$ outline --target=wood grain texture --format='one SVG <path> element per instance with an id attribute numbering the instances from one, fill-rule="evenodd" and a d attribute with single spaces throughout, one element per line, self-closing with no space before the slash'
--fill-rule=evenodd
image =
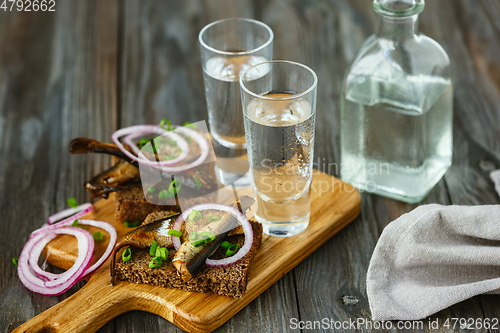
<path id="1" fill-rule="evenodd" d="M 283 238 L 263 236 L 261 248 L 257 253 L 245 295 L 238 299 L 221 296 L 213 293 L 198 293 L 121 281 L 114 286 L 110 286 L 109 260 L 91 277 L 86 285 L 71 297 L 20 326 L 15 332 L 37 332 L 45 328 L 58 332 L 94 332 L 116 315 L 133 310 L 143 310 L 159 315 L 188 332 L 210 332 L 219 327 L 282 277 L 356 217 L 360 210 L 360 194 L 352 186 L 322 172 L 314 172 L 311 188 L 311 212 L 310 223 L 307 229 L 294 237 Z M 44 255 L 50 263 L 64 269 L 70 269 L 79 254 L 76 238 L 63 236 L 54 238 L 45 248 Z M 115 202 L 111 199 L 96 202 L 94 211 L 88 214 L 86 218 L 105 221 L 113 224 L 117 231 L 119 237 L 130 231 L 124 224 L 115 220 L 114 210 Z M 109 242 L 107 234 L 102 242 L 96 243 L 95 257 L 104 252 Z M 251 194 L 252 189 L 239 189 L 239 195 Z M 73 310 L 80 307 L 79 311 Z"/>
<path id="2" fill-rule="evenodd" d="M 256 18 L 269 24 L 275 33 L 274 57 L 300 61 L 310 66 L 319 74 L 315 154 L 325 172 L 338 175 L 333 163 L 339 164 L 339 117 L 338 102 L 342 77 L 357 49 L 375 29 L 378 20 L 368 0 L 170 0 L 76 1 L 58 2 L 56 13 L 0 13 L 0 161 L 0 206 L 4 223 L 0 223 L 0 300 L 0 330 L 8 331 L 73 293 L 81 284 L 59 297 L 44 297 L 29 293 L 19 282 L 11 258 L 17 256 L 30 232 L 41 224 L 46 216 L 64 207 L 66 198 L 74 196 L 81 202 L 89 198 L 80 185 L 91 175 L 107 166 L 108 159 L 97 156 L 69 156 L 65 149 L 69 139 L 77 135 L 107 140 L 115 127 L 141 123 L 153 123 L 167 116 L 177 122 L 207 119 L 197 34 L 204 25 L 216 19 L 239 16 Z M 422 203 L 461 204 L 483 204 L 500 202 L 486 173 L 500 166 L 500 57 L 500 3 L 496 0 L 428 0 L 420 19 L 420 30 L 439 42 L 450 55 L 455 73 L 454 162 L 449 171 Z M 416 207 L 366 193 L 362 193 L 362 215 L 221 327 L 218 332 L 290 332 L 290 318 L 309 320 L 328 318 L 338 320 L 370 316 L 364 281 L 369 259 L 382 229 L 394 219 Z M 102 328 L 101 332 L 180 332 L 176 327 L 160 317 L 135 311 L 118 317 Z M 443 322 L 446 317 L 485 318 L 500 317 L 498 308 L 499 296 L 479 296 L 434 315 Z M 24 142 L 36 142 L 19 150 L 16 144 L 24 132 Z M 344 295 L 353 296 L 359 302 L 346 304 L 341 300 Z"/>
<path id="3" fill-rule="evenodd" d="M 67 198 L 76 197 L 79 202 L 89 201 L 90 196 L 82 190 L 82 184 L 88 177 L 109 164 L 109 159 L 97 156 L 92 158 L 70 158 L 67 148 L 68 141 L 77 136 L 88 136 L 104 139 L 110 136 L 113 124 L 113 115 L 116 110 L 116 85 L 117 75 L 115 59 L 117 54 L 116 41 L 117 26 L 112 23 L 117 21 L 116 1 L 57 2 L 55 12 L 0 12 L 0 161 L 0 208 L 2 215 L 0 226 L 0 331 L 9 332 L 21 323 L 56 304 L 79 289 L 83 284 L 78 284 L 62 295 L 55 297 L 46 297 L 28 292 L 20 283 L 11 258 L 18 256 L 31 231 L 42 225 L 48 215 L 65 207 Z"/>

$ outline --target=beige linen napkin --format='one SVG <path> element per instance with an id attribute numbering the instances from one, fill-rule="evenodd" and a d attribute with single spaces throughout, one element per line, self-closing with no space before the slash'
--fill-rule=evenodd
<path id="1" fill-rule="evenodd" d="M 500 293 L 500 205 L 470 206 L 445 206 L 432 204 L 421 206 L 395 220 L 385 228 L 377 244 L 371 259 L 367 275 L 367 291 L 373 320 L 414 320 L 421 319 L 473 296 L 485 293 Z"/>

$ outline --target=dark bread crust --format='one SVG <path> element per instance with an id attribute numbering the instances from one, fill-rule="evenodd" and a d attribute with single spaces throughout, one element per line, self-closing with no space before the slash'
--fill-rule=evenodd
<path id="1" fill-rule="evenodd" d="M 115 213 L 116 219 L 121 222 L 127 221 L 132 222 L 139 221 L 143 222 L 149 214 L 154 212 L 167 211 L 171 214 L 173 213 L 180 212 L 179 206 L 166 206 L 156 205 L 148 202 L 145 198 L 141 183 L 139 182 L 127 185 L 127 190 L 117 191 L 115 197 L 116 206 Z M 199 198 L 194 198 L 183 202 L 182 205 L 186 207 L 205 202 L 214 202 L 216 196 L 216 192 Z"/>
<path id="2" fill-rule="evenodd" d="M 179 212 L 175 210 L 168 210 L 166 211 L 158 211 L 150 213 L 144 220 L 141 225 L 143 225 L 154 222 L 161 219 L 164 219 L 173 214 L 179 214 Z M 237 235 L 239 234 L 243 234 L 243 230 L 240 224 L 238 227 L 230 231 L 229 236 Z M 195 230 L 192 231 L 196 231 L 196 228 Z"/>
<path id="3" fill-rule="evenodd" d="M 115 212 L 116 218 L 119 222 L 130 221 L 128 222 L 142 221 L 152 212 L 163 210 L 167 210 L 174 207 L 164 206 L 160 206 L 149 203 L 145 199 L 141 183 L 137 183 L 129 184 L 126 190 L 118 191 L 115 196 L 116 208 Z"/>
<path id="4" fill-rule="evenodd" d="M 159 286 L 181 289 L 186 291 L 203 292 L 211 291 L 217 294 L 225 296 L 238 298 L 244 295 L 257 251 L 260 247 L 262 239 L 262 224 L 251 220 L 254 236 L 251 250 L 241 259 L 234 264 L 223 267 L 212 267 L 204 266 L 197 275 L 187 282 L 183 281 L 177 272 L 171 261 L 175 254 L 175 250 L 170 250 L 169 260 L 163 262 L 162 267 L 150 269 L 148 265 L 152 258 L 149 254 L 148 249 L 140 249 L 132 248 L 132 257 L 129 261 L 123 262 L 119 257 L 116 264 L 116 281 L 127 281 L 137 283 L 144 283 Z M 244 242 L 244 235 L 235 235 L 227 237 L 227 241 L 234 243 L 239 243 L 241 248 Z M 225 257 L 224 249 L 219 248 L 211 258 L 218 259 Z"/>
<path id="5" fill-rule="evenodd" d="M 150 213 L 144 220 L 142 224 L 143 225 L 153 222 L 158 220 L 167 218 L 170 215 L 179 213 L 178 211 L 174 210 L 167 210 L 165 211 L 158 211 Z"/>

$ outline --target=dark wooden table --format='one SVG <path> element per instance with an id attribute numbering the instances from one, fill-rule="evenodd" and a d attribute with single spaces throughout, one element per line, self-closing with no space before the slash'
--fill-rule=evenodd
<path id="1" fill-rule="evenodd" d="M 275 59 L 289 59 L 309 65 L 319 76 L 318 92 L 316 157 L 327 163 L 339 162 L 339 96 L 342 77 L 356 50 L 374 30 L 377 20 L 369 0 L 307 0 L 295 1 L 273 0 L 248 1 L 222 0 L 177 0 L 165 1 L 125 0 L 58 0 L 54 12 L 0 12 L 0 331 L 7 332 L 77 291 L 82 282 L 59 297 L 47 297 L 28 292 L 20 282 L 11 259 L 18 256 L 31 231 L 40 226 L 48 215 L 64 208 L 70 196 L 83 203 L 91 199 L 81 185 L 93 175 L 109 165 L 109 158 L 101 156 L 70 156 L 66 146 L 73 137 L 84 136 L 109 142 L 112 131 L 124 126 L 143 123 L 156 123 L 167 116 L 175 123 L 207 119 L 197 34 L 205 24 L 220 18 L 240 16 L 256 18 L 269 24 L 275 33 L 274 50 Z M 422 203 L 474 205 L 499 203 L 499 198 L 487 176 L 487 172 L 500 166 L 500 0 L 428 0 L 420 21 L 421 31 L 438 41 L 450 55 L 455 72 L 454 158 L 452 167 Z M 291 318 L 303 320 L 370 318 L 365 281 L 368 264 L 379 235 L 389 222 L 417 206 L 363 193 L 362 214 L 347 227 L 220 328 L 220 332 L 289 332 Z M 104 326 L 99 332 L 171 332 L 180 330 L 159 316 L 137 311 L 119 316 Z M 473 298 L 443 311 L 432 317 L 500 318 L 500 296 L 485 295 Z"/>

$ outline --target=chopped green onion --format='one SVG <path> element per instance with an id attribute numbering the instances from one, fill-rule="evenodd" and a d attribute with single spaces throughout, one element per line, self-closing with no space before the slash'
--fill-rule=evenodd
<path id="1" fill-rule="evenodd" d="M 226 241 L 224 241 L 221 245 L 221 247 L 226 248 L 226 249 L 230 247 L 232 244 L 230 242 Z"/>
<path id="2" fill-rule="evenodd" d="M 169 119 L 165 118 L 160 121 L 160 126 L 161 128 L 166 130 L 169 131 L 171 130 L 171 123 Z M 165 123 L 167 124 L 167 128 L 164 127 Z"/>
<path id="3" fill-rule="evenodd" d="M 195 247 L 198 247 L 203 245 L 207 243 L 207 239 L 199 239 L 201 240 L 196 240 L 190 243 Z"/>
<path id="4" fill-rule="evenodd" d="M 131 222 L 125 221 L 124 224 L 129 228 L 131 228 L 139 226 L 141 223 L 141 221 L 137 220 L 135 222 Z"/>
<path id="5" fill-rule="evenodd" d="M 154 193 L 156 191 L 156 187 L 153 186 L 149 188 L 148 191 L 150 193 Z"/>
<path id="6" fill-rule="evenodd" d="M 172 160 L 176 158 L 176 156 L 171 156 L 164 154 L 165 161 L 166 160 Z"/>
<path id="7" fill-rule="evenodd" d="M 139 149 L 143 148 L 144 146 L 150 142 L 150 140 L 148 139 L 143 139 L 139 141 L 139 146 L 138 144 Z"/>
<path id="8" fill-rule="evenodd" d="M 167 260 L 169 255 L 168 249 L 164 247 L 163 247 L 161 248 L 160 249 L 160 256 L 162 259 L 163 260 Z"/>
<path id="9" fill-rule="evenodd" d="M 154 257 L 149 263 L 149 268 L 157 268 L 161 266 L 162 264 L 162 259 L 159 257 Z"/>
<path id="10" fill-rule="evenodd" d="M 178 193 L 182 185 L 182 181 L 179 179 L 173 179 L 169 187 L 168 192 L 174 195 Z"/>
<path id="11" fill-rule="evenodd" d="M 158 197 L 159 199 L 170 198 L 173 196 L 166 190 L 164 189 L 160 191 Z"/>
<path id="12" fill-rule="evenodd" d="M 139 142 L 139 149 L 141 149 L 148 152 L 149 153 L 153 153 L 157 154 L 156 148 L 155 145 L 154 140 L 144 139 Z M 151 146 L 145 146 L 150 142 L 151 142 Z"/>
<path id="13" fill-rule="evenodd" d="M 160 199 L 167 198 L 171 198 L 177 194 L 181 188 L 182 182 L 180 179 L 173 179 L 171 183 L 168 190 L 166 190 L 164 189 L 159 192 L 158 198 Z"/>
<path id="14" fill-rule="evenodd" d="M 170 229 L 167 234 L 171 236 L 178 237 L 182 236 L 182 232 L 172 229 Z"/>
<path id="15" fill-rule="evenodd" d="M 131 254 L 132 256 L 131 250 L 130 248 L 126 248 L 122 253 L 122 258 L 123 262 L 125 262 L 131 259 Z"/>
<path id="16" fill-rule="evenodd" d="M 204 232 L 200 232 L 199 235 L 202 239 L 210 239 L 210 241 L 216 240 L 214 239 L 216 238 L 215 235 L 213 233 L 206 231 L 202 231 Z"/>
<path id="17" fill-rule="evenodd" d="M 199 188 L 203 187 L 202 186 L 202 184 L 199 178 L 200 177 L 195 177 L 194 180 L 198 187 Z"/>
<path id="18" fill-rule="evenodd" d="M 98 232 L 94 232 L 92 235 L 94 239 L 94 240 L 99 242 L 103 240 L 103 233 L 100 231 L 96 231 Z"/>
<path id="19" fill-rule="evenodd" d="M 156 251 L 155 252 L 155 258 L 161 258 L 163 260 L 167 260 L 169 255 L 168 249 L 165 247 L 157 247 Z"/>
<path id="20" fill-rule="evenodd" d="M 194 124 L 190 122 L 186 122 L 185 121 L 184 126 L 192 129 L 197 129 L 197 128 L 196 124 Z"/>
<path id="21" fill-rule="evenodd" d="M 192 232 L 190 235 L 190 240 L 194 240 L 196 239 L 198 235 L 197 236 L 197 232 Z"/>
<path id="22" fill-rule="evenodd" d="M 199 220 L 202 216 L 201 212 L 200 212 L 196 210 L 192 210 L 192 211 L 188 217 L 188 220 L 195 222 L 195 221 Z"/>
<path id="23" fill-rule="evenodd" d="M 209 221 L 210 223 L 213 222 L 217 221 L 221 219 L 221 216 L 217 214 L 215 215 L 213 215 L 209 217 Z"/>
<path id="24" fill-rule="evenodd" d="M 154 256 L 156 251 L 157 245 L 158 247 L 158 243 L 157 242 L 153 240 L 150 248 L 150 252 L 149 252 L 151 256 Z"/>
<path id="25" fill-rule="evenodd" d="M 12 263 L 17 266 L 18 264 L 19 258 L 12 258 Z"/>
<path id="26" fill-rule="evenodd" d="M 192 139 L 190 136 L 186 136 L 184 137 L 187 142 L 190 143 L 191 143 Z"/>
<path id="27" fill-rule="evenodd" d="M 235 244 L 231 245 L 231 246 L 227 248 L 226 253 L 225 253 L 227 257 L 229 257 L 235 254 L 237 251 L 239 247 L 239 244 Z"/>
<path id="28" fill-rule="evenodd" d="M 182 150 L 178 147 L 174 149 L 173 153 L 176 154 L 182 152 Z"/>
<path id="29" fill-rule="evenodd" d="M 76 227 L 81 228 L 87 230 L 87 228 L 85 226 L 81 225 L 78 224 L 78 220 L 75 220 L 72 224 L 73 227 Z"/>
<path id="30" fill-rule="evenodd" d="M 67 199 L 67 201 L 68 205 L 72 208 L 74 208 L 78 206 L 78 204 L 75 198 L 71 198 Z"/>

